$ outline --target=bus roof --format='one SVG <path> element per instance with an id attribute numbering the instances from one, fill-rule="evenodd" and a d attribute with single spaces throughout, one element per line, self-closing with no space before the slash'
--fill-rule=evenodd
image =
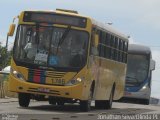
<path id="1" fill-rule="evenodd" d="M 69 12 L 69 9 L 67 13 L 67 11 L 62 11 L 59 9 L 55 10 L 27 10 L 22 12 L 34 12 L 47 13 L 53 13 L 62 14 L 74 16 L 81 17 L 89 18 L 86 16 L 84 16 L 75 12 Z"/>
<path id="2" fill-rule="evenodd" d="M 122 38 L 125 40 L 128 40 L 128 36 L 126 35 L 125 35 L 114 28 L 110 25 L 101 23 L 102 22 L 99 22 L 88 16 L 82 15 L 77 12 L 78 13 L 74 12 L 76 11 L 70 12 L 70 10 L 66 11 L 68 10 L 64 11 L 66 10 L 63 11 L 63 9 L 61 10 L 62 9 L 59 9 L 55 10 L 27 10 L 27 11 L 34 12 L 39 12 L 48 13 L 52 13 L 63 14 L 72 16 L 83 17 L 91 20 L 93 25 L 94 25 L 100 28 L 101 29 L 105 29 L 103 30 L 107 31 L 112 34 Z M 26 12 L 26 11 L 22 11 L 25 12 Z"/>
<path id="3" fill-rule="evenodd" d="M 151 49 L 147 46 L 136 44 L 129 44 L 128 51 L 128 53 L 137 54 L 150 54 L 151 53 Z"/>
<path id="4" fill-rule="evenodd" d="M 112 34 L 113 34 L 122 38 L 126 40 L 128 40 L 129 36 L 126 35 L 122 33 L 116 29 L 111 26 L 112 25 L 102 23 L 97 21 L 93 19 L 92 20 L 92 24 L 99 27 L 100 28 L 105 30 Z"/>

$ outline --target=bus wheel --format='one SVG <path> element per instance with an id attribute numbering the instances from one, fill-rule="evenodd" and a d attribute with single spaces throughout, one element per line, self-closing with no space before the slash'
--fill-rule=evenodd
<path id="1" fill-rule="evenodd" d="M 81 100 L 80 103 L 80 110 L 85 112 L 90 111 L 91 107 L 91 104 L 93 96 L 93 86 L 91 86 L 90 90 L 89 99 L 87 100 Z"/>
<path id="2" fill-rule="evenodd" d="M 112 108 L 113 96 L 113 89 L 112 92 L 111 92 L 109 100 L 95 100 L 95 108 L 100 109 L 111 109 Z"/>
<path id="3" fill-rule="evenodd" d="M 144 105 L 149 105 L 149 99 L 144 99 L 144 101 L 143 99 L 141 103 Z"/>
<path id="4" fill-rule="evenodd" d="M 63 106 L 64 104 L 64 102 L 62 101 L 57 101 L 57 105 Z"/>
<path id="5" fill-rule="evenodd" d="M 83 100 L 81 101 L 80 102 L 80 110 L 85 112 L 90 111 L 91 107 L 91 100 Z"/>
<path id="6" fill-rule="evenodd" d="M 112 88 L 112 91 L 111 91 L 109 100 L 106 101 L 106 109 L 111 109 L 112 108 L 112 104 L 113 100 L 114 90 Z"/>
<path id="7" fill-rule="evenodd" d="M 54 105 L 56 105 L 56 102 L 54 98 L 50 96 L 49 96 L 48 100 L 49 104 Z"/>
<path id="8" fill-rule="evenodd" d="M 100 109 L 104 108 L 104 101 L 100 100 L 95 100 L 95 107 L 96 109 Z"/>
<path id="9" fill-rule="evenodd" d="M 24 93 L 19 93 L 18 95 L 19 105 L 22 107 L 28 107 L 30 102 L 30 94 Z"/>

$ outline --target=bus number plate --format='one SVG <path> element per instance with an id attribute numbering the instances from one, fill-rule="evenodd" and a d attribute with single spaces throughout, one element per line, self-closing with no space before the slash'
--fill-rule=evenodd
<path id="1" fill-rule="evenodd" d="M 50 90 L 46 88 L 38 88 L 38 91 L 43 92 L 50 92 Z"/>
<path id="2" fill-rule="evenodd" d="M 63 85 L 65 84 L 65 80 L 63 79 L 53 79 L 53 83 Z"/>

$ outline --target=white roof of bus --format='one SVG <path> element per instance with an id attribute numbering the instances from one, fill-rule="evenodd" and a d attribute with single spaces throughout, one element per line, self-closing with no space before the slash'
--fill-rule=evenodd
<path id="1" fill-rule="evenodd" d="M 129 36 L 126 35 L 120 32 L 114 28 L 110 25 L 108 24 L 104 24 L 97 21 L 93 19 L 92 20 L 92 24 L 96 26 L 98 26 L 102 29 L 106 30 L 110 33 L 111 33 L 120 37 L 128 40 Z"/>
<path id="2" fill-rule="evenodd" d="M 32 11 L 36 12 L 40 12 L 53 13 L 51 12 L 62 14 L 70 15 L 82 17 L 89 18 L 91 20 L 93 25 L 97 26 L 102 29 L 109 31 L 108 32 L 118 36 L 126 40 L 127 39 L 128 41 L 128 36 L 120 32 L 114 28 L 110 25 L 101 23 L 101 22 L 96 21 L 96 20 L 91 18 L 91 17 L 79 14 L 78 12 L 78 14 L 70 12 L 66 12 L 57 10 L 32 10 Z"/>

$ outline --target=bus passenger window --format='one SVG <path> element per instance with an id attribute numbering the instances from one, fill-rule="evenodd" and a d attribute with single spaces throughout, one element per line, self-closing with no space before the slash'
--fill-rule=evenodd
<path id="1" fill-rule="evenodd" d="M 117 37 L 115 37 L 115 60 L 118 61 L 118 46 L 119 42 Z"/>
<path id="2" fill-rule="evenodd" d="M 100 56 L 103 57 L 105 56 L 105 47 L 102 43 L 101 48 Z"/>
<path id="3" fill-rule="evenodd" d="M 111 57 L 111 48 L 110 47 L 106 47 L 106 51 L 105 54 L 106 58 L 110 59 Z"/>
<path id="4" fill-rule="evenodd" d="M 123 62 L 123 53 L 124 52 L 120 51 L 120 57 L 119 61 L 122 62 Z"/>
<path id="5" fill-rule="evenodd" d="M 113 35 L 111 35 L 111 47 L 114 47 L 115 45 L 115 40 Z"/>
<path id="6" fill-rule="evenodd" d="M 114 47 L 117 48 L 118 44 L 118 39 L 119 38 L 115 37 L 115 43 Z"/>
<path id="7" fill-rule="evenodd" d="M 102 32 L 102 36 L 101 40 L 102 38 L 102 43 L 105 44 L 106 35 L 105 32 Z"/>
<path id="8" fill-rule="evenodd" d="M 125 41 L 123 41 L 123 50 L 125 53 Z"/>
<path id="9" fill-rule="evenodd" d="M 93 43 L 95 38 L 94 37 L 94 32 L 91 37 L 91 43 L 90 54 L 93 55 L 97 56 L 98 54 L 98 47 L 94 46 Z"/>
<path id="10" fill-rule="evenodd" d="M 124 54 L 124 58 L 123 62 L 126 63 L 127 63 L 127 53 Z"/>
<path id="11" fill-rule="evenodd" d="M 111 59 L 114 60 L 114 50 L 115 49 L 111 48 Z"/>
<path id="12" fill-rule="evenodd" d="M 123 51 L 124 50 L 123 41 L 122 39 L 121 42 L 121 46 L 120 50 Z"/>
<path id="13" fill-rule="evenodd" d="M 110 46 L 111 44 L 111 35 L 107 33 L 106 34 L 106 42 L 105 42 L 107 46 Z"/>
<path id="14" fill-rule="evenodd" d="M 122 40 L 120 38 L 119 40 L 119 50 L 121 50 L 122 44 Z"/>
<path id="15" fill-rule="evenodd" d="M 124 51 L 127 52 L 128 50 L 128 43 L 126 41 L 124 47 L 125 48 Z"/>

